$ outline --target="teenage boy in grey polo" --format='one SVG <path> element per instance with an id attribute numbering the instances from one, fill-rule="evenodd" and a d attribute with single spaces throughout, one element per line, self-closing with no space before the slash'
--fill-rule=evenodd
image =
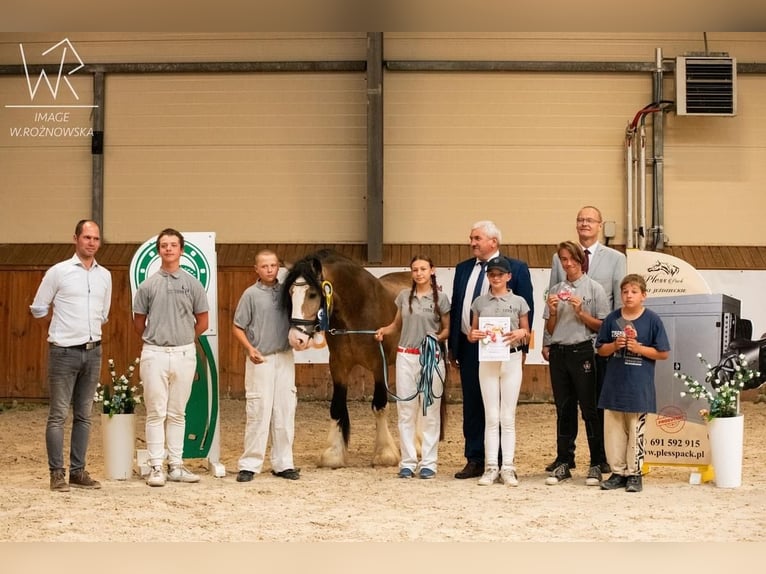
<path id="1" fill-rule="evenodd" d="M 601 481 L 601 466 L 604 462 L 603 435 L 598 422 L 595 371 L 595 354 L 593 343 L 602 321 L 611 310 L 603 286 L 583 273 L 582 267 L 585 257 L 582 247 L 574 242 L 566 241 L 559 244 L 557 252 L 567 276 L 565 280 L 553 286 L 548 295 L 546 307 L 543 313 L 550 344 L 550 374 L 557 414 L 557 455 L 555 466 L 545 483 L 553 485 L 571 477 L 570 468 L 574 465 L 575 451 L 575 436 L 570 429 L 577 428 L 577 405 L 579 405 L 586 429 L 591 459 L 586 484 L 590 486 L 598 486 Z"/>
<path id="2" fill-rule="evenodd" d="M 176 482 L 198 482 L 201 478 L 184 467 L 182 458 L 185 429 L 185 410 L 192 388 L 196 367 L 195 338 L 207 330 L 209 306 L 204 288 L 200 282 L 180 267 L 180 259 L 183 252 L 184 240 L 180 232 L 166 228 L 158 236 L 157 249 L 162 261 L 161 268 L 139 286 L 134 299 L 134 327 L 144 342 L 141 355 L 140 372 L 144 388 L 144 400 L 146 408 L 146 440 L 151 470 L 146 482 L 150 486 L 164 486 L 166 478 Z M 164 450 L 167 442 L 169 472 L 166 476 L 163 468 Z"/>
<path id="3" fill-rule="evenodd" d="M 274 475 L 294 481 L 301 476 L 293 461 L 294 421 L 297 402 L 295 379 L 294 357 L 288 341 L 289 319 L 287 312 L 281 305 L 282 286 L 278 280 L 279 258 L 272 250 L 262 250 L 256 255 L 255 269 L 258 280 L 244 291 L 237 306 L 233 320 L 232 333 L 246 353 L 245 364 L 246 421 L 243 453 L 238 462 L 237 482 L 248 482 L 262 470 L 269 434 L 271 430 L 271 470 Z"/>

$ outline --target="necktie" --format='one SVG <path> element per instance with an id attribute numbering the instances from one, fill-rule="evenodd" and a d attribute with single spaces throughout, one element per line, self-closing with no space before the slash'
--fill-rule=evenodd
<path id="1" fill-rule="evenodd" d="M 589 267 L 589 261 L 590 253 L 589 249 L 585 249 L 584 251 L 585 257 L 584 262 L 582 267 L 583 273 L 587 274 Z"/>
<path id="2" fill-rule="evenodd" d="M 485 276 L 485 273 L 487 262 L 480 262 L 481 267 L 473 292 L 472 301 L 481 295 L 481 292 Z"/>

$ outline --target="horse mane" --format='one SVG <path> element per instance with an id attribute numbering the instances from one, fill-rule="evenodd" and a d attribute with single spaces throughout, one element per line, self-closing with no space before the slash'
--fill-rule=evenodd
<path id="1" fill-rule="evenodd" d="M 281 295 L 281 306 L 288 311 L 288 314 L 292 312 L 292 301 L 289 290 L 298 278 L 302 276 L 316 290 L 321 291 L 321 283 L 320 279 L 322 267 L 321 257 L 327 249 L 306 256 L 293 264 L 283 282 L 283 287 Z"/>

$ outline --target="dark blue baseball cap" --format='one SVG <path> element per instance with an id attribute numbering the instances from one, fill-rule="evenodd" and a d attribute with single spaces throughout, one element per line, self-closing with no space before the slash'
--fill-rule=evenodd
<path id="1" fill-rule="evenodd" d="M 505 273 L 511 273 L 510 262 L 506 258 L 502 256 L 498 256 L 491 259 L 487 262 L 486 270 L 489 271 L 493 269 L 499 270 Z"/>

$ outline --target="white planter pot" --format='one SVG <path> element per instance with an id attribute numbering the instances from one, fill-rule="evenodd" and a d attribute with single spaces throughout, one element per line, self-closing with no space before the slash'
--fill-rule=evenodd
<path id="1" fill-rule="evenodd" d="M 717 487 L 724 488 L 736 488 L 741 486 L 742 478 L 743 445 L 744 431 L 744 416 L 740 414 L 735 417 L 715 418 L 708 422 L 708 430 L 711 459 L 715 476 L 714 481 Z"/>
<path id="2" fill-rule="evenodd" d="M 135 414 L 116 414 L 111 417 L 107 414 L 102 413 L 101 418 L 102 436 L 105 466 L 105 475 L 107 479 L 118 480 L 126 480 L 132 477 L 135 447 Z"/>

